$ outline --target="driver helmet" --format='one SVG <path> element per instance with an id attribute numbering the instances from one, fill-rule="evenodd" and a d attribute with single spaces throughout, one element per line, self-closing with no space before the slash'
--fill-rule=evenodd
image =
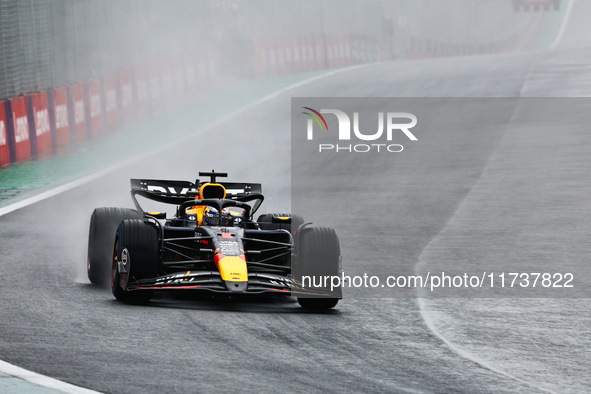
<path id="1" fill-rule="evenodd" d="M 207 207 L 204 212 L 203 217 L 203 224 L 213 226 L 229 226 L 233 223 L 233 218 L 229 209 L 225 207 L 222 211 L 221 224 L 220 219 L 219 212 L 216 208 L 212 207 Z"/>

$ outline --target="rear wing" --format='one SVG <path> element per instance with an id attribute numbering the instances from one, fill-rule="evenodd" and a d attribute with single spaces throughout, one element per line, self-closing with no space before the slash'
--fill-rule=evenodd
<path id="1" fill-rule="evenodd" d="M 190 196 L 194 198 L 201 184 L 196 184 L 188 181 L 166 180 L 140 179 L 131 179 L 131 189 L 147 191 L 160 196 L 169 196 L 173 197 Z M 256 183 L 219 182 L 218 182 L 224 187 L 229 198 L 235 199 L 253 194 L 262 194 L 262 184 Z"/>
<path id="2" fill-rule="evenodd" d="M 179 205 L 186 201 L 193 200 L 198 196 L 200 184 L 187 181 L 169 180 L 141 179 L 131 179 L 131 193 L 134 204 L 140 212 L 144 212 L 137 201 L 136 196 L 137 195 L 159 202 L 169 204 Z M 264 198 L 262 194 L 262 184 L 258 183 L 226 182 L 216 182 L 223 185 L 226 190 L 226 199 L 230 199 L 243 202 L 250 201 L 258 199 L 262 201 Z M 260 201 L 255 207 L 260 206 Z"/>

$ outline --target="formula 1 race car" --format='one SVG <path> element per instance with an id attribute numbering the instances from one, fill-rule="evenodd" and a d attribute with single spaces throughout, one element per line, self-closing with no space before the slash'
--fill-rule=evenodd
<path id="1" fill-rule="evenodd" d="M 136 209 L 116 208 L 96 208 L 92 214 L 90 222 L 87 269 L 90 281 L 95 284 L 108 284 L 109 274 L 112 291 L 116 299 L 130 303 L 144 303 L 150 300 L 155 291 L 178 290 L 201 290 L 226 295 L 274 293 L 295 296 L 302 307 L 312 309 L 332 309 L 342 297 L 342 289 L 326 279 L 341 276 L 341 259 L 339 241 L 334 229 L 309 226 L 301 216 L 285 214 L 262 214 L 255 222 L 252 217 L 264 200 L 261 184 L 216 182 L 216 177 L 227 177 L 227 173 L 199 172 L 199 177 L 210 177 L 208 182 L 131 179 L 131 194 Z M 138 203 L 137 196 L 163 203 L 176 205 L 176 214 L 167 220 L 165 212 L 144 211 Z"/>

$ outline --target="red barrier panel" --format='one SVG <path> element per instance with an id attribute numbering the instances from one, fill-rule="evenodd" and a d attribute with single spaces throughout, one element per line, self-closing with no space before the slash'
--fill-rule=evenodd
<path id="1" fill-rule="evenodd" d="M 0 101 L 0 168 L 10 165 L 10 157 L 8 145 L 8 140 L 6 124 L 5 103 L 4 101 Z"/>
<path id="2" fill-rule="evenodd" d="M 308 58 L 307 45 L 305 37 L 303 37 L 299 36 L 295 38 L 297 43 L 297 49 L 299 53 L 301 71 L 309 71 Z"/>
<path id="3" fill-rule="evenodd" d="M 159 68 L 162 76 L 161 83 L 162 81 L 162 97 L 158 98 L 161 100 L 162 105 L 166 107 L 173 103 L 175 98 L 174 91 L 174 84 L 172 71 L 170 62 L 162 62 Z"/>
<path id="4" fill-rule="evenodd" d="M 12 118 L 14 126 L 15 147 L 16 155 L 15 159 L 18 162 L 26 160 L 31 157 L 31 147 L 29 135 L 29 127 L 27 115 L 27 105 L 26 96 L 22 96 L 11 100 L 12 114 Z"/>
<path id="5" fill-rule="evenodd" d="M 290 45 L 293 56 L 293 66 L 292 68 L 293 72 L 298 73 L 302 71 L 302 53 L 301 48 L 300 41 L 298 37 L 292 37 L 291 40 L 291 45 Z"/>
<path id="6" fill-rule="evenodd" d="M 82 83 L 78 83 L 70 87 L 71 90 L 72 102 L 74 114 L 74 122 L 76 141 L 83 141 L 87 139 L 87 121 L 86 119 L 85 108 L 84 87 Z"/>
<path id="7" fill-rule="evenodd" d="M 268 52 L 266 48 L 265 39 L 258 37 L 253 39 L 253 44 L 255 56 L 255 76 L 258 78 L 269 76 L 270 74 L 268 67 Z"/>
<path id="8" fill-rule="evenodd" d="M 160 76 L 158 68 L 155 64 L 152 64 L 149 69 L 149 81 L 150 97 L 150 101 L 154 110 L 153 112 L 159 112 L 160 105 L 158 105 L 161 99 L 162 99 L 161 94 L 161 85 Z"/>
<path id="9" fill-rule="evenodd" d="M 185 81 L 184 68 L 184 63 L 180 57 L 176 57 L 174 63 L 173 61 L 174 67 L 174 91 L 175 95 L 178 99 L 182 99 L 187 92 L 187 86 Z"/>
<path id="10" fill-rule="evenodd" d="M 278 40 L 279 61 L 281 68 L 281 74 L 283 75 L 292 73 L 292 69 L 293 61 L 291 46 L 291 40 L 287 38 L 285 38 Z"/>
<path id="11" fill-rule="evenodd" d="M 287 59 L 288 53 L 287 44 L 285 40 L 278 39 L 275 43 L 275 47 L 277 51 L 277 61 L 279 73 L 282 75 L 287 74 L 289 70 L 287 66 L 288 61 Z M 291 57 L 291 54 L 288 55 Z M 291 63 L 291 58 L 290 61 Z"/>
<path id="12" fill-rule="evenodd" d="M 342 65 L 342 56 L 343 58 L 342 47 L 340 41 L 340 36 L 333 36 L 332 39 L 332 43 L 333 63 L 333 67 L 341 67 Z"/>
<path id="13" fill-rule="evenodd" d="M 186 57 L 184 63 L 184 70 L 185 76 L 184 76 L 188 90 L 192 93 L 196 86 L 196 74 L 195 67 L 193 63 L 193 59 L 189 57 Z"/>
<path id="14" fill-rule="evenodd" d="M 341 40 L 343 46 L 344 54 L 344 66 L 348 66 L 352 64 L 351 53 L 350 43 L 349 40 L 349 36 L 343 36 L 342 35 Z"/>
<path id="15" fill-rule="evenodd" d="M 325 53 L 326 55 L 325 46 L 325 45 L 323 37 L 319 35 L 317 35 L 314 39 L 315 52 L 316 66 L 317 69 L 324 69 L 327 67 L 326 64 Z"/>
<path id="16" fill-rule="evenodd" d="M 34 93 L 31 97 L 33 118 L 34 122 L 34 128 L 36 137 L 37 151 L 37 155 L 42 156 L 52 151 L 53 146 L 49 114 L 49 109 L 47 91 L 42 91 L 44 92 Z"/>
<path id="17" fill-rule="evenodd" d="M 271 64 L 271 69 L 273 70 L 271 75 L 277 75 L 281 74 L 282 70 L 283 56 L 279 39 L 270 38 L 268 47 L 270 52 Z"/>
<path id="18" fill-rule="evenodd" d="M 336 36 L 335 38 L 336 58 L 336 63 L 337 67 L 343 67 L 345 64 L 344 57 L 345 57 L 343 41 L 342 40 L 342 36 Z"/>
<path id="19" fill-rule="evenodd" d="M 274 76 L 279 74 L 280 72 L 278 59 L 278 55 L 276 46 L 274 38 L 268 38 L 266 46 L 267 50 L 268 68 L 269 72 L 268 76 Z"/>
<path id="20" fill-rule="evenodd" d="M 196 89 L 200 95 L 212 90 L 214 87 L 214 73 L 210 71 L 213 70 L 214 62 L 211 58 L 210 52 L 214 52 L 211 49 L 205 46 L 200 46 L 196 52 L 196 56 L 192 58 L 196 71 Z"/>
<path id="21" fill-rule="evenodd" d="M 132 78 L 132 74 L 130 69 L 124 69 L 119 71 L 119 83 L 121 95 L 121 106 L 123 119 L 127 121 L 133 118 L 134 112 L 134 107 Z"/>
<path id="22" fill-rule="evenodd" d="M 101 130 L 103 126 L 103 121 L 101 101 L 100 81 L 97 78 L 92 80 L 88 81 L 88 92 L 90 112 L 90 116 L 91 134 L 93 139 L 98 139 L 100 136 Z"/>
<path id="23" fill-rule="evenodd" d="M 53 101 L 55 117 L 56 143 L 57 148 L 62 148 L 67 146 L 71 141 L 71 137 L 69 121 L 69 117 L 67 93 L 67 88 L 63 88 L 53 89 Z"/>
<path id="24" fill-rule="evenodd" d="M 137 115 L 143 115 L 148 113 L 148 105 L 149 101 L 148 90 L 148 81 L 146 73 L 145 68 L 141 66 L 137 66 L 134 73 L 135 75 L 135 82 L 136 104 Z"/>
<path id="25" fill-rule="evenodd" d="M 327 66 L 328 68 L 332 68 L 336 67 L 336 63 L 335 59 L 336 57 L 333 37 L 331 36 L 326 36 L 325 39 L 326 54 L 327 60 Z"/>
<path id="26" fill-rule="evenodd" d="M 302 37 L 302 41 L 304 46 L 304 52 L 306 55 L 306 71 L 314 71 L 318 68 L 316 68 L 314 48 L 314 38 L 311 36 Z"/>
<path id="27" fill-rule="evenodd" d="M 107 124 L 109 130 L 113 130 L 117 127 L 119 119 L 117 99 L 117 78 L 115 73 L 111 73 L 103 77 L 103 86 L 105 98 L 105 112 Z"/>

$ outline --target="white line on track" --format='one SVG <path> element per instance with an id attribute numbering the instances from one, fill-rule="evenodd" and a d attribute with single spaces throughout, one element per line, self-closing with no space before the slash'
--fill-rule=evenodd
<path id="1" fill-rule="evenodd" d="M 463 349 L 452 342 L 439 331 L 428 313 L 425 303 L 425 298 L 420 298 L 421 294 L 419 290 L 417 303 L 421 316 L 427 328 L 451 350 L 460 356 L 473 362 L 491 371 L 503 376 L 544 392 L 553 392 L 538 386 L 531 382 L 519 378 L 497 368 L 490 364 L 490 362 L 482 358 Z M 576 0 L 571 0 L 569 4 L 559 32 L 551 47 L 552 50 L 559 45 L 562 39 L 570 18 Z M 419 268 L 422 264 L 422 253 L 415 266 L 415 273 L 419 275 Z M 432 242 L 438 238 L 438 234 L 423 248 L 423 253 L 428 249 Z M 456 210 L 458 213 L 463 203 L 463 201 Z M 454 213 L 448 221 L 448 225 L 455 215 Z M 447 223 L 439 233 L 440 235 L 447 226 Z M 469 192 L 464 200 L 468 199 Z M 486 171 L 485 167 L 482 173 Z"/>
<path id="2" fill-rule="evenodd" d="M 0 360 L 0 371 L 6 374 L 29 382 L 41 386 L 67 393 L 78 394 L 94 394 L 99 392 L 80 387 L 45 376 L 13 365 Z"/>
<path id="3" fill-rule="evenodd" d="M 193 137 L 195 133 L 192 133 L 184 137 L 161 147 L 115 165 L 91 174 L 34 196 L 9 205 L 0 209 L 0 217 L 17 210 L 31 205 L 96 180 L 129 164 L 145 157 L 167 149 L 183 141 Z M 97 392 L 69 384 L 50 377 L 39 374 L 13 365 L 4 361 L 0 360 L 0 372 L 25 380 L 38 385 L 62 391 L 68 393 L 97 393 Z M 372 65 L 374 62 L 335 70 L 304 80 L 281 89 L 249 104 L 225 116 L 196 132 L 205 132 L 222 124 L 252 108 L 271 100 L 291 90 L 337 74 L 355 69 Z"/>
<path id="4" fill-rule="evenodd" d="M 574 5 L 576 2 L 576 0 L 570 0 L 564 19 L 563 19 L 561 27 L 557 36 L 550 48 L 551 49 L 555 49 L 560 43 L 561 42 L 567 26 L 571 16 Z"/>
<path id="5" fill-rule="evenodd" d="M 551 391 L 506 372 L 494 366 L 487 360 L 464 349 L 451 341 L 443 334 L 438 329 L 431 317 L 426 306 L 426 290 L 419 287 L 417 290 L 417 305 L 421 316 L 427 328 L 453 352 L 463 358 L 471 361 L 495 373 L 543 392 L 553 393 Z M 414 271 L 416 275 L 421 275 L 421 268 L 426 268 L 423 259 L 424 254 L 446 229 L 463 206 L 470 196 L 471 191 L 469 191 L 460 203 L 453 214 L 448 218 L 447 222 L 442 228 L 437 235 L 432 238 L 423 249 L 414 267 Z M 473 188 L 481 181 L 482 175 L 488 171 L 491 161 L 489 161 L 482 170 L 479 178 L 472 187 Z M 510 123 L 514 116 L 514 112 L 508 122 Z M 494 156 L 493 152 L 490 157 Z"/>
<path id="6" fill-rule="evenodd" d="M 430 317 L 425 307 L 425 298 L 417 298 L 417 302 L 421 316 L 429 330 L 447 346 L 448 348 L 461 357 L 471 361 L 491 371 L 507 378 L 544 392 L 553 393 L 553 392 L 522 379 L 505 372 L 491 365 L 488 361 L 461 348 L 453 343 L 442 334 L 439 331 Z"/>

